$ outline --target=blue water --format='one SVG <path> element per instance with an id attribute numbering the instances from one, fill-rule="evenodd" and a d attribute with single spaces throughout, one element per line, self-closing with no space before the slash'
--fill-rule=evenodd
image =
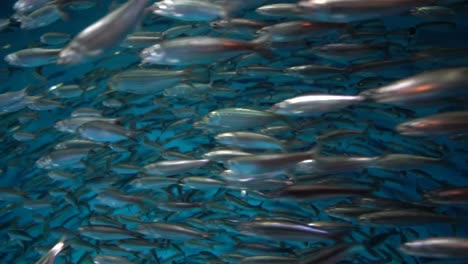
<path id="1" fill-rule="evenodd" d="M 349 75 L 338 78 L 323 78 L 310 82 L 285 76 L 241 76 L 237 78 L 218 78 L 212 85 L 232 90 L 231 96 L 210 96 L 210 91 L 198 98 L 169 98 L 162 95 L 137 95 L 121 92 L 107 93 L 109 78 L 120 71 L 139 68 L 139 50 L 122 50 L 116 57 L 109 54 L 95 61 L 73 66 L 47 65 L 36 71 L 31 68 L 15 68 L 0 60 L 0 94 L 28 87 L 28 94 L 61 101 L 63 108 L 35 112 L 27 108 L 1 116 L 1 148 L 3 156 L 0 162 L 1 205 L 0 210 L 0 263 L 35 263 L 64 236 L 68 245 L 58 256 L 54 263 L 93 263 L 92 259 L 98 255 L 120 256 L 133 263 L 241 263 L 242 257 L 266 255 L 287 256 L 299 259 L 307 249 L 322 249 L 342 242 L 326 242 L 267 239 L 254 235 L 240 234 L 236 227 L 237 222 L 251 221 L 258 217 L 270 219 L 281 217 L 305 223 L 323 221 L 352 224 L 342 239 L 346 242 L 362 245 L 354 254 L 348 253 L 339 263 L 468 263 L 461 260 L 444 259 L 439 262 L 430 258 L 409 256 L 398 249 L 404 242 L 431 237 L 468 237 L 468 227 L 465 222 L 468 212 L 466 205 L 429 205 L 422 194 L 426 191 L 443 187 L 467 187 L 468 139 L 453 140 L 448 137 L 405 137 L 395 132 L 395 126 L 407 120 L 443 112 L 468 110 L 466 97 L 452 98 L 427 106 L 396 106 L 373 103 L 359 104 L 311 118 L 288 118 L 287 124 L 300 129 L 276 136 L 290 145 L 299 144 L 295 151 L 306 151 L 317 145 L 316 136 L 337 129 L 365 130 L 363 136 L 337 139 L 322 146 L 323 153 L 330 156 L 379 156 L 391 153 L 404 153 L 442 159 L 438 165 L 420 165 L 410 169 L 395 167 L 387 169 L 369 168 L 319 175 L 303 174 L 314 179 L 301 181 L 298 173 L 289 172 L 288 176 L 298 184 L 314 183 L 327 178 L 366 183 L 371 186 L 373 196 L 397 200 L 404 203 L 421 202 L 428 210 L 455 217 L 455 222 L 407 227 L 369 226 L 332 217 L 323 211 L 326 207 L 353 202 L 352 198 L 332 198 L 315 201 L 281 199 L 277 197 L 264 197 L 255 191 L 230 188 L 193 188 L 177 184 L 165 188 L 146 190 L 132 188 L 128 182 L 142 175 L 117 173 L 111 169 L 118 163 L 128 163 L 140 167 L 153 162 L 185 156 L 200 159 L 203 154 L 221 146 L 213 140 L 215 133 L 194 128 L 193 124 L 213 110 L 231 107 L 266 110 L 276 103 L 299 95 L 317 93 L 355 95 L 364 90 L 379 87 L 430 70 L 468 66 L 468 55 L 440 57 L 433 53 L 429 59 L 381 69 L 372 69 L 361 75 Z M 106 117 L 125 117 L 124 127 L 143 133 L 147 140 L 160 145 L 158 149 L 144 143 L 143 137 L 120 144 L 126 151 L 104 148 L 92 151 L 84 160 L 85 169 L 65 169 L 74 176 L 72 181 L 54 181 L 47 175 L 48 171 L 37 167 L 35 163 L 39 158 L 51 152 L 56 144 L 77 137 L 55 130 L 56 122 L 70 117 L 71 112 L 83 106 L 102 110 Z M 468 4 L 452 7 L 457 16 L 448 20 L 420 18 L 407 13 L 375 19 L 376 32 L 399 32 L 371 38 L 370 43 L 396 43 L 404 50 L 392 53 L 387 59 L 397 59 L 431 48 L 468 48 Z M 90 224 L 90 217 L 108 216 L 133 231 L 139 223 L 122 220 L 122 216 L 132 217 L 142 222 L 162 222 L 183 224 L 210 235 L 209 239 L 180 240 L 169 237 L 140 239 L 155 243 L 152 250 L 130 250 L 122 248 L 120 239 L 100 241 L 81 235 L 78 228 Z M 14 25 L 0 33 L 0 57 L 22 49 L 46 46 L 38 41 L 45 32 L 65 32 L 74 36 L 86 27 L 106 14 L 112 1 L 104 0 L 91 9 L 66 12 L 66 18 L 45 27 L 26 31 Z M 305 47 L 301 44 L 273 48 L 275 58 L 270 61 L 259 56 L 257 61 L 241 61 L 247 65 L 263 65 L 282 69 L 296 65 L 317 64 L 347 68 L 352 65 L 323 60 L 314 55 L 298 56 L 293 55 Z M 88 186 L 88 181 L 96 177 L 116 180 L 108 185 L 127 195 L 144 198 L 154 202 L 107 207 L 98 199 L 99 193 Z M 66 99 L 57 98 L 47 92 L 48 87 L 61 83 L 98 87 L 76 98 Z M 139 30 L 161 32 L 173 27 L 190 23 L 149 15 Z M 191 175 L 219 179 L 224 166 L 213 162 L 204 167 L 169 177 L 180 179 Z M 159 209 L 157 203 L 169 201 L 200 203 L 196 208 L 170 211 Z M 234 16 L 262 20 L 274 23 L 293 19 L 260 16 L 253 9 L 233 14 Z M 316 46 L 337 42 L 341 33 L 318 39 L 309 39 L 307 45 Z M 0 17 L 5 18 L 12 16 L 14 0 L 5 0 L 1 2 Z M 15 140 L 12 135 L 17 130 L 36 134 L 36 139 L 23 142 Z M 118 108 L 103 107 L 102 101 L 110 98 L 118 99 L 124 104 Z M 218 63 L 212 72 L 233 71 L 236 65 Z M 45 201 L 47 206 L 29 210 L 24 202 Z M 239 246 L 249 242 L 271 247 L 267 251 Z M 5 190 L 22 191 L 20 198 L 8 199 Z M 30 237 L 22 238 L 10 235 L 15 229 L 25 232 Z M 236 36 L 210 31 L 204 35 L 235 38 Z M 32 113 L 39 116 L 23 123 L 18 120 Z M 360 22 L 352 23 L 350 35 L 359 31 Z M 293 3 L 297 1 L 264 1 L 263 5 L 274 3 Z M 198 27 L 209 27 L 208 23 L 200 22 Z M 243 255 L 228 259 L 227 254 Z M 252 39 L 238 34 L 238 39 Z M 185 123 L 173 124 L 185 118 Z M 351 40 L 359 44 L 363 40 Z"/>

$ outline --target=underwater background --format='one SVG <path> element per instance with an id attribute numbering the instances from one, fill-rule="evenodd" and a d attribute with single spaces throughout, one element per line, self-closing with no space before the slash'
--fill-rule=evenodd
<path id="1" fill-rule="evenodd" d="M 39 1 L 36 10 L 52 5 L 54 9 L 33 19 L 34 9 L 23 12 L 13 9 L 17 1 L 3 0 L 0 6 L 0 81 L 1 146 L 0 175 L 0 263 L 468 263 L 468 103 L 468 1 L 388 1 L 393 8 L 354 10 L 352 17 L 314 17 L 307 4 L 315 1 L 193 1 L 185 0 L 143 1 L 73 0 Z M 127 30 L 109 44 L 83 55 L 83 59 L 73 63 L 59 63 L 72 42 L 87 48 L 91 41 L 77 42 L 73 39 L 89 26 L 125 4 L 128 12 L 140 2 L 146 2 L 132 24 L 119 14 L 105 31 L 127 26 Z M 452 245 L 418 247 L 407 243 L 432 238 L 456 239 Z M 429 116 L 428 126 L 414 132 L 404 130 L 400 124 Z M 54 53 L 28 54 L 23 58 L 8 55 L 33 48 L 51 49 Z M 170 6 L 186 2 L 188 7 L 172 12 Z M 172 40 L 198 37 L 197 42 L 176 43 Z M 157 60 L 155 44 L 161 53 L 172 58 Z M 61 32 L 57 37 L 44 38 L 44 33 Z M 387 93 L 381 87 L 401 87 Z M 266 8 L 271 5 L 284 3 L 290 6 Z"/>

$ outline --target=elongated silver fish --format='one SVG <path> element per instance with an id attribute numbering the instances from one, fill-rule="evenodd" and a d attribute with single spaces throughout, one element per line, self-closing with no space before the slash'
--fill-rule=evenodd
<path id="1" fill-rule="evenodd" d="M 227 39 L 208 37 L 187 37 L 167 40 L 143 50 L 140 55 L 142 59 L 142 64 L 176 65 L 180 66 L 189 65 L 194 65 L 198 64 L 205 65 L 219 61 L 223 61 L 245 53 L 256 52 L 269 55 L 269 51 L 265 47 L 266 37 L 260 38 L 253 41 L 243 41 L 231 39 Z"/>
<path id="2" fill-rule="evenodd" d="M 305 17 L 322 21 L 349 22 L 363 20 L 380 17 L 387 15 L 397 14 L 418 6 L 426 5 L 435 1 L 432 0 L 385 0 L 368 2 L 363 0 L 303 0 L 298 3 L 299 7 L 305 9 L 303 15 Z"/>
<path id="3" fill-rule="evenodd" d="M 439 237 L 435 238 L 430 238 L 408 242 L 404 243 L 400 248 L 404 253 L 411 255 L 432 258 L 455 259 L 464 259 L 468 258 L 468 239 L 463 238 L 449 237 Z"/>
<path id="4" fill-rule="evenodd" d="M 420 104 L 425 105 L 439 101 L 444 98 L 464 95 L 468 93 L 464 88 L 468 80 L 468 68 L 452 68 L 440 70 L 429 71 L 410 77 L 382 87 L 365 91 L 361 93 L 361 96 L 380 103 L 385 103 L 399 105 L 411 105 Z"/>
<path id="5" fill-rule="evenodd" d="M 449 112 L 445 113 L 437 114 L 408 121 L 402 123 L 397 126 L 396 129 L 400 134 L 410 136 L 426 136 L 449 135 L 462 134 L 468 132 L 468 111 L 460 111 L 458 112 Z"/>
<path id="6" fill-rule="evenodd" d="M 23 67 L 35 67 L 42 66 L 55 63 L 56 62 L 61 51 L 61 49 L 54 49 L 34 48 L 26 49 L 15 52 L 9 54 L 5 57 L 5 61 L 14 66 Z"/>
<path id="7" fill-rule="evenodd" d="M 308 95 L 291 98 L 276 104 L 269 110 L 279 115 L 296 116 L 310 116 L 319 115 L 326 112 L 338 110 L 353 104 L 361 102 L 365 99 L 361 96 L 349 96 L 317 94 L 315 95 Z"/>
<path id="8" fill-rule="evenodd" d="M 126 3 L 86 28 L 77 35 L 60 53 L 57 63 L 62 65 L 73 64 L 77 64 L 83 61 L 83 59 L 96 57 L 107 51 L 123 39 L 128 32 L 138 23 L 149 0 L 130 0 Z"/>

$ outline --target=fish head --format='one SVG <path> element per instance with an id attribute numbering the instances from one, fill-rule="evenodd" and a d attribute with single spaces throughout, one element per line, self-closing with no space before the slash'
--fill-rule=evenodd
<path id="1" fill-rule="evenodd" d="M 36 161 L 36 165 L 38 168 L 47 169 L 53 167 L 53 165 L 51 157 L 48 155 L 44 155 L 46 156 L 43 156 Z"/>
<path id="2" fill-rule="evenodd" d="M 57 121 L 54 125 L 54 128 L 59 131 L 64 132 L 68 131 L 68 127 L 67 122 L 66 120 L 59 120 L 61 121 Z"/>
<path id="3" fill-rule="evenodd" d="M 16 53 L 12 53 L 7 55 L 4 57 L 4 59 L 8 64 L 16 66 L 21 66 L 21 64 L 17 54 Z"/>
<path id="4" fill-rule="evenodd" d="M 166 55 L 163 48 L 160 44 L 156 44 L 143 50 L 139 56 L 143 59 L 142 63 L 145 64 L 157 64 L 158 62 L 162 62 L 166 60 Z"/>
<path id="5" fill-rule="evenodd" d="M 215 140 L 219 143 L 224 144 L 231 144 L 236 137 L 235 136 L 233 133 L 225 132 L 227 133 L 222 133 L 215 136 Z"/>
<path id="6" fill-rule="evenodd" d="M 400 124 L 395 127 L 396 131 L 402 135 L 419 135 L 422 133 L 424 133 L 424 130 L 421 130 L 421 126 L 420 122 L 414 121 L 408 121 L 410 122 L 405 122 Z"/>
<path id="7" fill-rule="evenodd" d="M 229 24 L 230 25 L 228 21 L 226 20 L 218 20 L 210 22 L 210 25 L 212 29 L 224 29 L 229 28 Z"/>

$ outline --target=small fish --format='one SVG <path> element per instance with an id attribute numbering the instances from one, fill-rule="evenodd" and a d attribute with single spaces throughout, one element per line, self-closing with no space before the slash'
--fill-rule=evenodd
<path id="1" fill-rule="evenodd" d="M 412 15 L 423 18 L 437 20 L 451 19 L 455 18 L 456 14 L 455 11 L 450 8 L 442 6 L 420 6 L 422 7 L 417 7 L 413 9 L 410 11 Z"/>
<path id="2" fill-rule="evenodd" d="M 309 38 L 319 38 L 334 31 L 339 30 L 343 30 L 346 26 L 346 24 L 340 23 L 314 22 L 315 21 L 290 21 L 286 22 L 280 23 L 274 25 L 261 28 L 257 32 L 258 35 L 265 35 L 269 37 L 269 41 L 276 42 L 285 42 L 308 39 Z"/>
<path id="3" fill-rule="evenodd" d="M 408 242 L 404 243 L 400 248 L 400 250 L 407 254 L 411 255 L 424 257 L 431 258 L 454 259 L 464 259 L 468 258 L 468 240 L 463 238 L 449 237 L 438 237 L 434 238 L 430 238 Z"/>
<path id="4" fill-rule="evenodd" d="M 333 240 L 337 234 L 326 230 L 323 230 L 308 226 L 300 223 L 288 221 L 282 221 L 273 219 L 271 220 L 256 220 L 248 222 L 242 222 L 237 224 L 236 228 L 241 234 L 263 238 L 278 241 L 305 241 L 303 242 L 312 241 L 322 241 Z"/>
<path id="5" fill-rule="evenodd" d="M 26 49 L 11 53 L 5 56 L 5 61 L 9 64 L 13 66 L 22 67 L 37 67 L 55 63 L 62 49 L 54 49 L 34 48 Z"/>
<path id="6" fill-rule="evenodd" d="M 392 209 L 378 212 L 374 212 L 360 215 L 358 219 L 360 223 L 364 225 L 387 226 L 396 226 L 400 227 L 409 226 L 415 226 L 426 225 L 436 223 L 453 223 L 457 221 L 457 219 L 453 217 L 441 214 L 415 209 L 403 209 L 397 210 Z"/>
<path id="7" fill-rule="evenodd" d="M 460 134 L 468 132 L 468 111 L 460 111 L 458 112 L 448 112 L 424 117 L 404 122 L 398 125 L 396 129 L 401 135 L 412 136 L 428 136 L 449 135 Z"/>
<path id="8" fill-rule="evenodd" d="M 298 3 L 299 8 L 303 8 L 303 17 L 314 20 L 336 22 L 349 22 L 372 19 L 390 15 L 398 14 L 408 10 L 414 7 L 420 6 L 434 2 L 433 0 L 423 0 L 419 1 L 403 0 L 375 1 L 371 3 L 363 0 L 303 0 Z"/>
<path id="9" fill-rule="evenodd" d="M 29 30 L 47 26 L 57 21 L 61 18 L 66 18 L 66 16 L 60 9 L 58 5 L 46 5 L 34 11 L 26 16 L 21 17 L 21 29 Z"/>
<path id="10" fill-rule="evenodd" d="M 70 133 L 76 133 L 79 127 L 86 123 L 93 121 L 107 122 L 110 123 L 115 124 L 121 120 L 123 118 L 107 118 L 99 116 L 93 115 L 80 115 L 76 116 L 75 114 L 75 116 L 67 119 L 61 120 L 55 123 L 54 128 L 58 130 L 58 131 Z"/>
<path id="11" fill-rule="evenodd" d="M 175 71 L 155 69 L 141 69 L 124 71 L 113 76 L 108 83 L 109 87 L 114 90 L 138 94 L 158 94 L 165 90 L 173 87 L 177 84 L 183 81 L 209 81 L 209 73 L 206 69 L 195 67 L 197 68 L 188 68 L 184 70 Z"/>
<path id="12" fill-rule="evenodd" d="M 252 41 L 242 41 L 238 40 L 208 37 L 185 37 L 171 40 L 166 40 L 143 50 L 140 55 L 143 64 L 174 65 L 183 66 L 200 64 L 205 65 L 220 61 L 224 61 L 239 55 L 247 53 L 256 52 L 269 56 L 270 52 L 266 47 L 267 38 L 263 37 Z"/>
<path id="13" fill-rule="evenodd" d="M 65 242 L 63 237 L 62 240 L 57 243 L 50 251 L 38 260 L 35 264 L 51 264 L 55 263 L 55 260 L 57 256 L 66 246 Z"/>
<path id="14" fill-rule="evenodd" d="M 162 0 L 164 1 L 157 2 L 149 8 L 154 14 L 179 20 L 196 22 L 199 21 L 210 21 L 222 17 L 226 17 L 227 13 L 225 5 L 221 5 L 217 3 L 211 1 L 203 0 Z"/>
<path id="15" fill-rule="evenodd" d="M 210 161 L 206 159 L 197 159 L 199 160 L 193 159 L 195 160 L 176 160 L 160 161 L 153 163 L 148 164 L 144 166 L 142 170 L 145 174 L 152 175 L 169 176 L 186 172 L 197 169 L 205 165 Z"/>
<path id="16" fill-rule="evenodd" d="M 224 163 L 233 158 L 243 156 L 251 155 L 253 154 L 247 152 L 235 150 L 225 149 L 217 149 L 219 150 L 214 150 L 203 154 L 203 158 L 220 163 Z"/>
<path id="17" fill-rule="evenodd" d="M 134 263 L 130 261 L 126 258 L 118 256 L 108 255 L 98 255 L 93 258 L 93 263 L 96 264 L 131 264 Z"/>
<path id="18" fill-rule="evenodd" d="M 283 144 L 278 140 L 272 137 L 265 135 L 256 133 L 248 132 L 226 132 L 218 135 L 214 137 L 217 142 L 230 147 L 237 147 L 243 149 L 252 149 L 275 150 L 283 150 L 284 148 Z"/>
<path id="19" fill-rule="evenodd" d="M 38 9 L 44 6 L 48 3 L 49 0 L 17 0 L 13 6 L 13 9 L 21 13 L 28 13 Z"/>
<path id="20" fill-rule="evenodd" d="M 241 108 L 226 108 L 213 111 L 207 114 L 197 125 L 205 125 L 227 129 L 232 130 L 239 130 L 251 128 L 261 126 L 278 120 L 278 118 L 275 114 L 263 111 Z"/>
<path id="21" fill-rule="evenodd" d="M 135 33 L 128 35 L 127 36 L 120 45 L 122 47 L 137 49 L 145 48 L 156 44 L 162 41 L 163 37 L 161 33 L 159 32 L 135 32 Z"/>
<path id="22" fill-rule="evenodd" d="M 63 65 L 68 65 L 81 63 L 85 58 L 94 58 L 99 56 L 118 43 L 137 23 L 140 19 L 149 0 L 129 0 L 129 1 L 107 15 L 86 28 L 75 37 L 72 40 L 60 53 L 57 63 Z"/>
<path id="23" fill-rule="evenodd" d="M 314 95 L 307 95 L 291 98 L 275 104 L 270 110 L 272 112 L 279 115 L 294 116 L 303 116 L 307 117 L 320 115 L 327 112 L 332 111 L 338 110 L 348 106 L 354 104 L 364 101 L 364 97 L 360 96 L 346 96 L 336 95 L 316 94 Z"/>
<path id="24" fill-rule="evenodd" d="M 464 205 L 468 204 L 468 187 L 453 187 L 451 188 L 447 188 L 432 190 L 425 193 L 424 197 L 431 202 L 436 204 L 457 205 Z"/>
<path id="25" fill-rule="evenodd" d="M 382 87 L 365 91 L 360 94 L 362 96 L 368 99 L 376 102 L 383 103 L 406 106 L 419 105 L 427 105 L 434 102 L 438 102 L 442 99 L 455 96 L 461 96 L 466 94 L 466 92 L 463 88 L 468 80 L 468 68 L 451 68 L 447 69 L 429 71 L 407 78 L 398 81 Z"/>
<path id="26" fill-rule="evenodd" d="M 47 32 L 49 33 L 44 33 L 40 38 L 41 43 L 48 45 L 58 45 L 63 44 L 67 42 L 71 39 L 71 35 L 66 33 L 54 32 Z"/>
<path id="27" fill-rule="evenodd" d="M 87 122 L 82 125 L 78 127 L 77 131 L 81 137 L 94 141 L 99 142 L 107 142 L 111 143 L 118 142 L 124 140 L 131 139 L 135 139 L 136 132 L 131 131 L 127 130 L 122 127 L 118 125 L 102 121 L 97 120 L 93 121 Z"/>
<path id="28" fill-rule="evenodd" d="M 56 169 L 69 167 L 76 168 L 80 168 L 85 167 L 80 161 L 87 156 L 90 150 L 89 148 L 74 148 L 70 149 L 65 149 L 55 150 L 43 156 L 35 162 L 38 168 L 49 169 Z"/>
<path id="29" fill-rule="evenodd" d="M 62 83 L 52 86 L 48 89 L 53 95 L 59 98 L 64 98 L 66 99 L 79 97 L 84 94 L 84 89 L 82 88 L 78 85 L 65 85 Z"/>
<path id="30" fill-rule="evenodd" d="M 277 154 L 261 154 L 238 157 L 233 158 L 229 160 L 224 164 L 226 168 L 233 171 L 237 173 L 249 175 L 262 174 L 276 172 L 281 172 L 292 168 L 298 163 L 305 160 L 315 157 L 315 151 L 308 152 L 291 153 Z"/>

